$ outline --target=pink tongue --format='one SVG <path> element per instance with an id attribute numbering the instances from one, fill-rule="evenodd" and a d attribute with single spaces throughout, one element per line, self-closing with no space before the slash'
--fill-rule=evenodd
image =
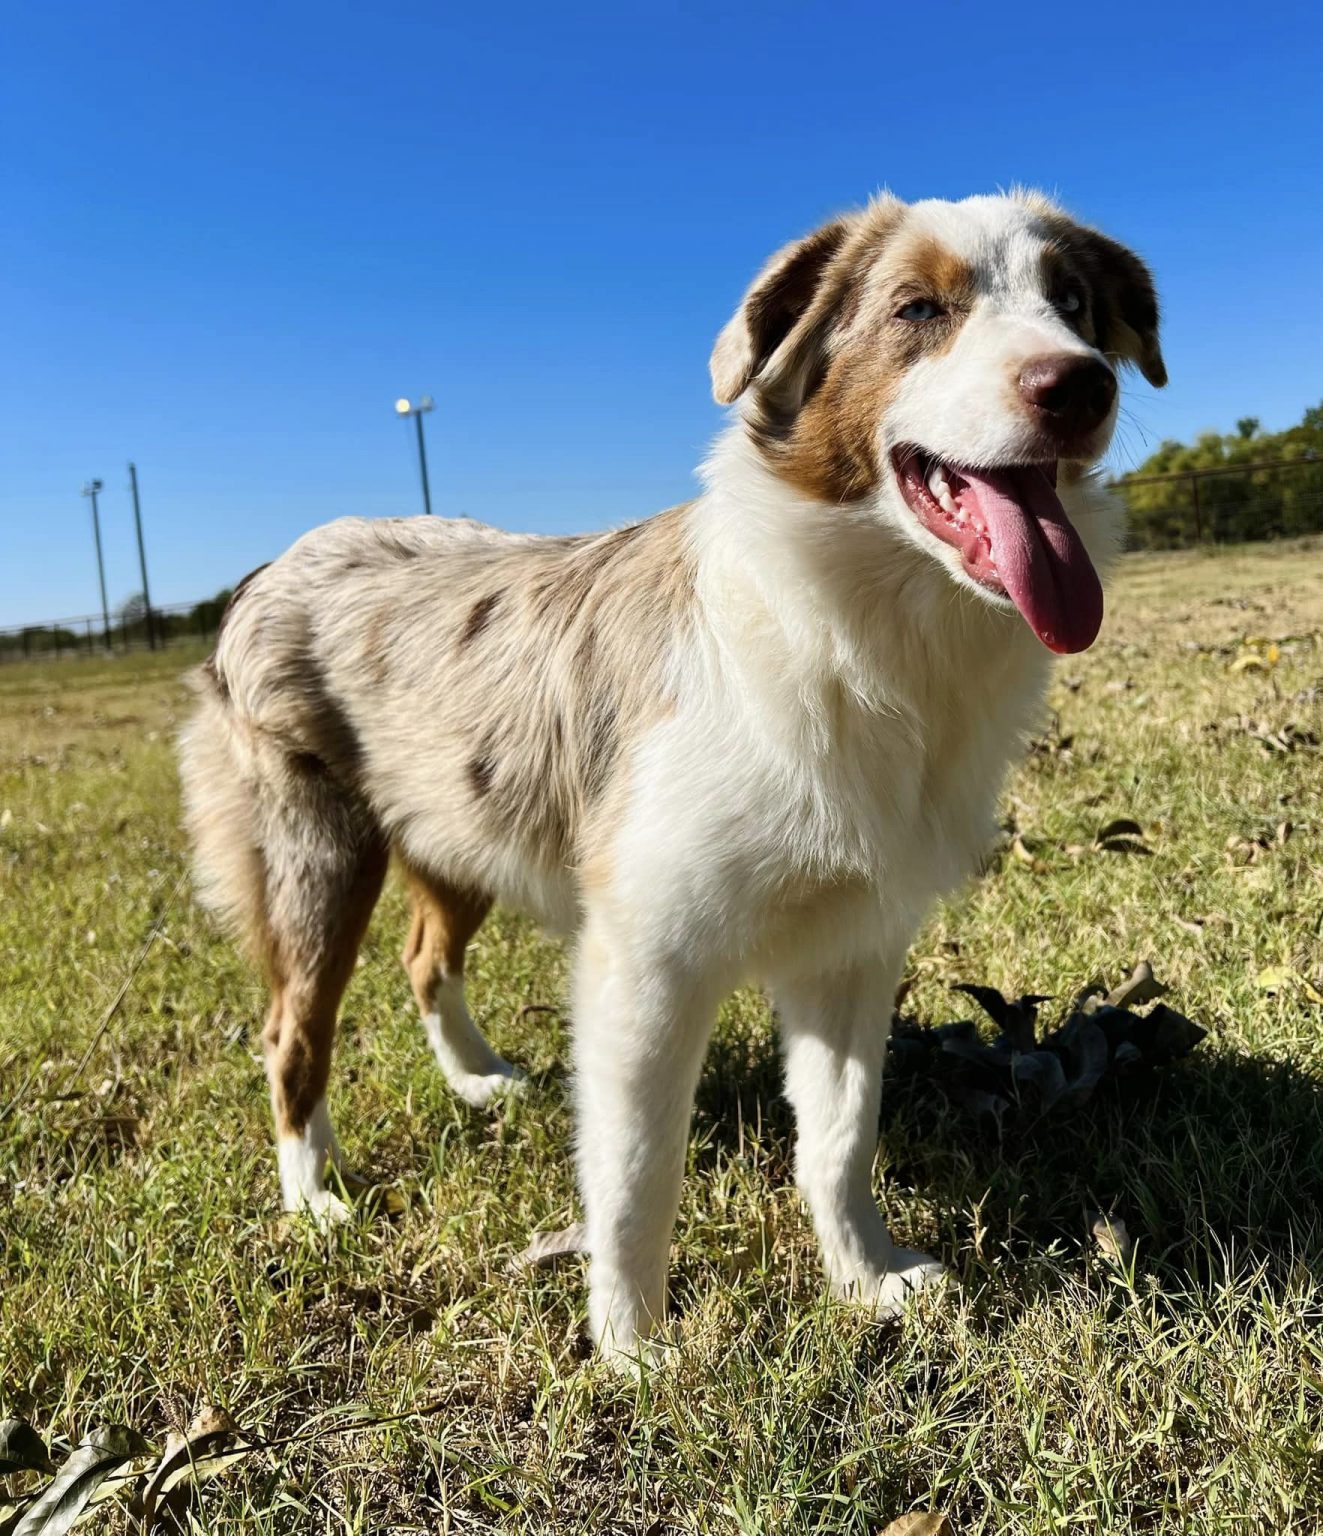
<path id="1" fill-rule="evenodd" d="M 1085 549 L 1045 473 L 1035 466 L 975 472 L 961 467 L 957 471 L 969 487 L 960 493 L 962 500 L 972 495 L 988 532 L 993 560 L 1005 589 L 1039 639 L 1055 653 L 1071 653 L 1085 650 L 1097 636 L 1103 616 L 1102 585 Z"/>

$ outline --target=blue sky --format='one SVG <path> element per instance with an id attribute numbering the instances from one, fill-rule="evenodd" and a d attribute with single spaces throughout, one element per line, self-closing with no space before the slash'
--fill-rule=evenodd
<path id="1" fill-rule="evenodd" d="M 1140 248 L 1160 276 L 1172 386 L 1159 395 L 1136 381 L 1130 403 L 1151 444 L 1254 413 L 1279 428 L 1323 396 L 1323 138 L 1316 111 L 1323 26 L 1316 6 L 879 4 L 574 5 L 74 4 L 8 7 L 0 69 L 3 347 L 0 384 L 0 625 L 95 610 L 97 585 L 83 481 L 99 475 L 112 604 L 138 588 L 125 461 L 138 461 L 155 600 L 190 601 L 230 582 L 314 524 L 340 514 L 387 515 L 421 510 L 412 443 L 390 407 L 399 394 L 431 391 L 439 404 L 428 424 L 436 508 L 527 530 L 589 529 L 645 514 L 691 494 L 693 469 L 720 420 L 705 372 L 711 343 L 761 259 L 780 243 L 886 184 L 903 197 L 958 196 L 1021 180 L 1054 189 L 1073 210 Z"/>

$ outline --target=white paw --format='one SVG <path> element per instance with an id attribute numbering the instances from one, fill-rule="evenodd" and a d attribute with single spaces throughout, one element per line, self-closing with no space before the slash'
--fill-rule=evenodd
<path id="1" fill-rule="evenodd" d="M 328 1231 L 341 1224 L 351 1221 L 353 1213 L 350 1207 L 331 1191 L 323 1189 L 306 1194 L 300 1200 L 295 1212 L 305 1216 L 322 1231 Z"/>
<path id="2" fill-rule="evenodd" d="M 897 1249 L 892 1254 L 891 1267 L 878 1275 L 856 1280 L 836 1288 L 837 1294 L 843 1299 L 869 1308 L 879 1320 L 886 1321 L 898 1319 L 919 1293 L 933 1289 L 948 1277 L 948 1270 L 941 1263 L 917 1251 Z"/>
<path id="3" fill-rule="evenodd" d="M 645 1313 L 637 1313 L 632 1308 L 612 1309 L 604 1321 L 596 1322 L 591 1317 L 593 1308 L 590 1300 L 590 1327 L 598 1360 L 614 1373 L 637 1381 L 647 1373 L 674 1366 L 680 1357 L 674 1326 L 668 1323 L 652 1324 Z"/>
<path id="4" fill-rule="evenodd" d="M 449 1079 L 452 1090 L 474 1108 L 484 1108 L 500 1097 L 521 1094 L 526 1091 L 527 1077 L 522 1070 L 501 1060 L 498 1070 L 485 1074 L 462 1073 Z"/>
<path id="5" fill-rule="evenodd" d="M 638 1382 L 646 1375 L 676 1369 L 681 1359 L 679 1346 L 669 1329 L 659 1334 L 655 1333 L 647 1337 L 636 1336 L 627 1344 L 618 1343 L 614 1338 L 598 1342 L 597 1357 L 603 1366 L 619 1377 Z"/>

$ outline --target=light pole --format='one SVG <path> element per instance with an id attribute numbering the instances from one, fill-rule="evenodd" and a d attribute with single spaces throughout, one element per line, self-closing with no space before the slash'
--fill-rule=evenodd
<path id="1" fill-rule="evenodd" d="M 402 419 L 411 416 L 415 419 L 419 459 L 425 511 L 428 516 L 432 513 L 422 418 L 424 414 L 434 409 L 434 399 L 429 395 L 424 395 L 414 404 L 406 398 L 400 398 L 395 403 L 395 411 Z"/>
<path id="2" fill-rule="evenodd" d="M 88 481 L 82 489 L 82 495 L 89 498 L 91 502 L 95 544 L 103 613 L 103 634 L 107 650 L 111 650 L 111 641 L 102 549 L 97 502 L 97 496 L 103 487 L 103 483 L 99 478 Z"/>
<path id="3" fill-rule="evenodd" d="M 149 648 L 154 651 L 157 645 L 156 632 L 149 589 L 140 511 L 138 484 L 135 464 L 131 462 L 128 465 L 134 512 L 145 612 L 145 618 Z"/>

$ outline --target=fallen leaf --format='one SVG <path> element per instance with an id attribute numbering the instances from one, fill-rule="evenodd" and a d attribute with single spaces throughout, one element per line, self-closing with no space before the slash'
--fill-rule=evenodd
<path id="1" fill-rule="evenodd" d="M 1109 1006 L 1120 1008 L 1132 1008 L 1165 995 L 1168 989 L 1165 985 L 1156 980 L 1150 961 L 1140 960 L 1129 978 L 1106 996 L 1105 1001 Z"/>
<path id="2" fill-rule="evenodd" d="M 1269 663 L 1255 651 L 1247 651 L 1238 656 L 1228 667 L 1229 673 L 1233 675 L 1242 674 L 1250 671 L 1265 672 L 1269 670 Z"/>
<path id="3" fill-rule="evenodd" d="M 51 1464 L 47 1448 L 30 1424 L 21 1419 L 8 1419 L 0 1422 L 0 1477 L 18 1471 L 47 1471 Z"/>
<path id="4" fill-rule="evenodd" d="M 1010 853 L 1012 858 L 1038 874 L 1044 874 L 1049 872 L 1050 866 L 1035 854 L 1019 833 L 1014 835 L 1010 847 Z"/>
<path id="5" fill-rule="evenodd" d="M 901 1516 L 884 1528 L 877 1536 L 955 1536 L 954 1528 L 946 1515 L 941 1513 L 916 1511 Z"/>
<path id="6" fill-rule="evenodd" d="M 1271 995 L 1287 990 L 1292 986 L 1296 978 L 1296 973 L 1291 968 L 1271 966 L 1263 969 L 1257 974 L 1255 982 L 1257 989 Z"/>
<path id="7" fill-rule="evenodd" d="M 1127 1263 L 1133 1250 L 1133 1242 L 1122 1219 L 1116 1216 L 1099 1213 L 1093 1217 L 1090 1226 L 1090 1232 L 1098 1249 L 1107 1258 L 1120 1263 Z"/>
<path id="8" fill-rule="evenodd" d="M 1066 1079 L 1063 1065 L 1059 1057 L 1051 1052 L 1036 1050 L 1017 1055 L 1012 1066 L 1012 1078 L 1018 1089 L 1031 1089 L 1041 1109 L 1046 1110 L 1056 1103 L 1066 1091 Z"/>
<path id="9" fill-rule="evenodd" d="M 1066 1081 L 1065 1094 L 1072 1103 L 1082 1103 L 1088 1099 L 1107 1071 L 1109 1050 L 1105 1033 L 1085 1014 L 1073 1013 L 1068 1021 L 1048 1043 L 1058 1044 L 1065 1052 L 1070 1070 Z"/>
<path id="10" fill-rule="evenodd" d="M 565 1228 L 555 1231 L 536 1234 L 527 1247 L 509 1261 L 507 1268 L 510 1273 L 519 1273 L 532 1268 L 551 1266 L 564 1258 L 587 1252 L 587 1240 L 586 1223 L 575 1223 Z"/>
<path id="11" fill-rule="evenodd" d="M 100 1502 L 120 1491 L 137 1473 L 136 1468 L 127 1476 L 115 1476 L 136 1459 L 150 1454 L 150 1447 L 142 1437 L 126 1426 L 106 1426 L 91 1432 L 70 1455 L 50 1482 L 14 1525 L 11 1536 L 64 1536 L 94 1503 Z"/>
<path id="12" fill-rule="evenodd" d="M 1323 1005 L 1323 992 L 1306 976 L 1294 968 L 1285 965 L 1264 968 L 1256 977 L 1256 987 L 1271 996 L 1291 991 L 1299 991 L 1310 1002 L 1316 1005 Z"/>
<path id="13" fill-rule="evenodd" d="M 142 1493 L 139 1510 L 143 1532 L 151 1532 L 159 1515 L 171 1514 L 177 1525 L 194 1486 L 218 1474 L 251 1452 L 255 1448 L 241 1439 L 237 1425 L 223 1409 L 208 1405 L 200 1410 L 182 1435 L 173 1432 L 168 1438 L 164 1452 Z"/>
<path id="14" fill-rule="evenodd" d="M 971 997 L 994 1021 L 1007 1037 L 1013 1049 L 1017 1051 L 1032 1051 L 1036 1043 L 1036 1025 L 1038 1005 L 1051 999 L 1046 995 L 1028 994 L 1010 1002 L 995 988 L 963 983 L 954 985 L 953 989 Z"/>

